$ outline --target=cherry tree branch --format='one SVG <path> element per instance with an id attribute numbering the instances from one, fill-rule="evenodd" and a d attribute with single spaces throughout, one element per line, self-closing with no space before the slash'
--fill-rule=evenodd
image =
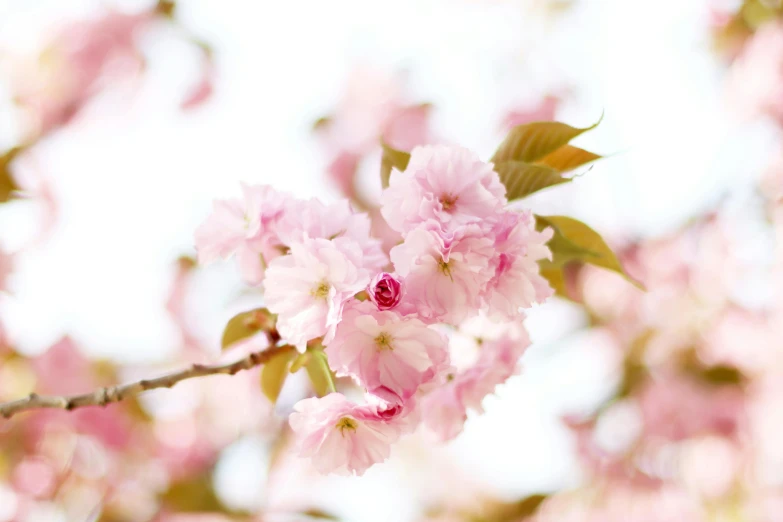
<path id="1" fill-rule="evenodd" d="M 69 410 L 90 406 L 105 406 L 139 394 L 146 391 L 161 388 L 170 388 L 182 381 L 194 378 L 222 374 L 234 375 L 240 371 L 249 369 L 264 364 L 277 355 L 295 349 L 290 345 L 274 346 L 258 352 L 254 352 L 243 358 L 231 363 L 220 365 L 208 365 L 194 364 L 186 369 L 159 377 L 151 379 L 145 379 L 128 384 L 98 388 L 93 392 L 79 395 L 63 396 L 48 396 L 32 393 L 25 398 L 0 404 L 0 414 L 7 419 L 18 413 L 25 411 L 45 408 Z"/>

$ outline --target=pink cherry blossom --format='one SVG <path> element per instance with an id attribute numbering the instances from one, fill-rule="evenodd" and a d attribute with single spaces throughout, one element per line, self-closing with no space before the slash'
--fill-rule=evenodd
<path id="1" fill-rule="evenodd" d="M 460 388 L 454 381 L 455 375 L 449 374 L 450 381 L 427 394 L 420 402 L 420 407 L 422 420 L 428 431 L 434 435 L 438 441 L 447 441 L 453 439 L 461 433 L 467 418 L 467 409 L 460 396 Z"/>
<path id="2" fill-rule="evenodd" d="M 535 221 L 530 210 L 521 212 L 505 212 L 494 227 L 496 253 L 493 262 L 495 272 L 484 293 L 484 298 L 491 314 L 508 320 L 518 315 L 520 308 L 528 308 L 535 303 L 542 303 L 554 293 L 546 280 L 540 275 L 537 261 L 543 259 L 551 259 L 551 254 L 546 245 L 553 233 L 550 228 L 542 232 L 535 231 Z"/>
<path id="3" fill-rule="evenodd" d="M 562 95 L 548 94 L 535 103 L 518 106 L 508 111 L 502 125 L 504 130 L 509 130 L 516 126 L 533 122 L 550 121 L 555 120 L 555 115 L 563 100 Z"/>
<path id="4" fill-rule="evenodd" d="M 520 321 L 492 325 L 482 318 L 478 318 L 472 323 L 490 325 L 488 331 L 493 338 L 481 340 L 479 356 L 474 364 L 460 372 L 455 369 L 445 373 L 445 383 L 423 396 L 420 400 L 422 418 L 429 431 L 435 435 L 437 439 L 443 441 L 452 439 L 460 433 L 467 418 L 467 410 L 483 413 L 482 401 L 485 397 L 494 392 L 497 386 L 519 371 L 518 361 L 530 344 L 530 340 L 524 327 Z"/>
<path id="5" fill-rule="evenodd" d="M 394 311 L 380 311 L 370 302 L 362 302 L 347 308 L 332 340 L 325 349 L 330 363 L 338 375 L 352 376 L 371 393 L 381 392 L 384 396 L 396 396 L 403 400 L 410 398 L 422 384 L 432 379 L 448 361 L 447 342 L 444 336 L 413 317 L 402 317 Z"/>
<path id="6" fill-rule="evenodd" d="M 381 199 L 381 212 L 391 228 L 405 234 L 423 222 L 433 219 L 440 223 L 444 229 L 453 230 L 462 225 L 479 222 L 492 217 L 506 205 L 505 189 L 491 163 L 483 162 L 472 152 L 467 149 L 454 146 L 436 145 L 413 148 L 409 164 L 404 172 L 392 171 L 389 187 L 383 192 Z"/>
<path id="7" fill-rule="evenodd" d="M 505 382 L 519 371 L 519 360 L 531 343 L 526 330 L 520 322 L 514 322 L 503 325 L 504 332 L 498 337 L 494 339 L 483 339 L 480 348 L 479 357 L 474 366 L 461 373 L 457 379 L 462 401 L 469 408 L 479 412 L 484 412 L 481 404 L 485 396 L 494 392 L 496 387 Z"/>
<path id="8" fill-rule="evenodd" d="M 402 284 L 400 280 L 397 276 L 382 271 L 373 278 L 367 288 L 367 292 L 371 301 L 374 303 L 379 310 L 388 310 L 393 308 L 398 305 L 402 295 Z"/>
<path id="9" fill-rule="evenodd" d="M 66 336 L 57 341 L 43 353 L 32 360 L 32 366 L 40 383 L 39 391 L 44 393 L 61 394 L 81 393 L 95 385 L 95 379 L 90 367 L 90 361 L 85 357 L 71 338 Z"/>
<path id="10" fill-rule="evenodd" d="M 732 67 L 732 73 L 729 79 L 729 98 L 743 115 L 753 117 L 766 114 L 777 120 L 779 124 L 783 124 L 783 23 L 774 21 L 762 25 L 745 45 L 740 55 Z"/>
<path id="11" fill-rule="evenodd" d="M 202 60 L 203 64 L 200 78 L 190 91 L 186 94 L 180 104 L 180 108 L 185 111 L 192 110 L 201 106 L 213 96 L 216 73 L 215 65 L 207 52 Z"/>
<path id="12" fill-rule="evenodd" d="M 38 55 L 19 63 L 13 70 L 15 78 L 14 85 L 16 101 L 32 111 L 37 120 L 35 135 L 44 134 L 67 123 L 83 109 L 94 96 L 104 89 L 108 79 L 129 78 L 143 69 L 143 57 L 137 47 L 136 38 L 139 32 L 153 20 L 154 14 L 150 11 L 130 15 L 112 11 L 94 19 L 72 23 L 55 32 L 52 38 Z"/>
<path id="13" fill-rule="evenodd" d="M 279 227 L 281 240 L 286 244 L 300 241 L 305 238 L 321 238 L 325 239 L 344 238 L 349 238 L 360 246 L 362 250 L 362 267 L 374 271 L 381 269 L 388 264 L 388 258 L 382 249 L 380 241 L 370 236 L 371 223 L 367 214 L 356 212 L 352 209 L 349 200 L 343 200 L 327 205 L 316 199 L 304 201 L 294 201 Z"/>
<path id="14" fill-rule="evenodd" d="M 430 141 L 430 128 L 429 123 L 431 106 L 427 104 L 420 104 L 400 108 L 391 116 L 383 133 L 383 138 L 384 142 L 395 148 L 402 150 L 412 150 L 414 147 L 426 144 Z"/>
<path id="15" fill-rule="evenodd" d="M 425 142 L 429 136 L 428 119 L 428 107 L 424 105 L 411 105 L 406 102 L 403 91 L 404 79 L 397 75 L 369 67 L 360 67 L 353 71 L 349 78 L 342 97 L 332 114 L 317 128 L 327 150 L 353 154 L 360 157 L 377 148 L 381 136 L 395 147 L 407 149 Z"/>
<path id="16" fill-rule="evenodd" d="M 436 223 L 430 222 L 408 232 L 403 244 L 392 249 L 391 257 L 397 273 L 404 278 L 406 293 L 403 300 L 406 309 L 414 309 L 423 320 L 456 324 L 478 312 L 481 302 L 481 292 L 496 272 L 490 264 L 495 252 L 493 239 L 485 234 L 483 228 L 476 224 L 463 226 L 452 234 L 443 232 Z"/>
<path id="17" fill-rule="evenodd" d="M 347 238 L 338 238 L 333 240 L 308 238 L 301 243 L 291 243 L 289 254 L 274 259 L 269 265 L 264 283 L 266 305 L 271 312 L 278 314 L 277 328 L 284 339 L 302 349 L 309 340 L 324 336 L 326 343 L 333 337 L 335 328 L 340 321 L 345 302 L 367 286 L 369 273 L 362 268 L 362 252 L 359 245 Z"/>
<path id="18" fill-rule="evenodd" d="M 347 400 L 342 394 L 332 393 L 324 397 L 306 399 L 297 403 L 289 419 L 290 426 L 295 433 L 299 455 L 306 458 L 311 458 L 314 466 L 320 473 L 335 473 L 343 475 L 362 475 L 369 467 L 388 458 L 391 444 L 399 438 L 401 430 L 394 416 L 381 415 L 377 406 L 371 404 L 357 405 Z"/>
<path id="19" fill-rule="evenodd" d="M 278 192 L 266 185 L 246 185 L 242 184 L 243 197 L 223 200 L 215 200 L 213 212 L 196 230 L 195 241 L 200 263 L 210 263 L 219 258 L 225 259 L 235 254 L 241 275 L 249 284 L 258 285 L 263 279 L 264 265 L 282 253 L 282 244 L 278 235 L 278 226 L 290 201 L 289 196 Z"/>

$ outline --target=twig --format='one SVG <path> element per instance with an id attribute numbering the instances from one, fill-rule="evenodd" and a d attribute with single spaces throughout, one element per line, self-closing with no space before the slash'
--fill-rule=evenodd
<path id="1" fill-rule="evenodd" d="M 32 393 L 25 398 L 5 403 L 0 403 L 0 414 L 7 419 L 20 412 L 34 409 L 47 408 L 69 410 L 89 406 L 105 406 L 139 394 L 145 391 L 160 388 L 170 388 L 184 380 L 211 375 L 224 374 L 233 375 L 240 371 L 252 368 L 264 364 L 276 355 L 295 349 L 290 345 L 270 347 L 262 351 L 252 353 L 237 361 L 222 365 L 207 365 L 195 364 L 188 368 L 177 372 L 152 379 L 146 379 L 123 385 L 105 387 L 99 388 L 93 392 L 85 394 L 68 396 L 46 396 Z"/>

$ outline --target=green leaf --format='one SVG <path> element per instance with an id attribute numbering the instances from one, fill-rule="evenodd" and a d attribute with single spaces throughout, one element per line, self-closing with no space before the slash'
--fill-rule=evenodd
<path id="1" fill-rule="evenodd" d="M 559 229 L 558 225 L 547 217 L 536 215 L 536 228 L 540 231 L 546 228 L 551 228 L 553 231 L 553 237 L 548 241 L 548 246 L 552 252 L 553 259 L 549 263 L 552 267 L 561 268 L 567 263 L 574 260 L 580 260 L 587 257 L 599 257 L 600 254 L 578 244 L 570 239 Z"/>
<path id="2" fill-rule="evenodd" d="M 224 350 L 237 342 L 245 339 L 263 330 L 268 330 L 274 327 L 276 317 L 264 308 L 258 308 L 253 310 L 247 311 L 236 315 L 228 321 L 223 333 L 221 345 Z"/>
<path id="3" fill-rule="evenodd" d="M 543 260 L 539 262 L 540 270 L 540 275 L 545 278 L 558 296 L 568 299 L 570 299 L 567 293 L 563 271 L 560 267 L 557 267 L 547 260 Z"/>
<path id="4" fill-rule="evenodd" d="M 535 162 L 562 147 L 581 134 L 594 128 L 599 124 L 601 120 L 591 126 L 584 128 L 576 128 L 560 122 L 537 122 L 516 126 L 509 133 L 491 159 L 492 162 L 496 164 L 508 161 L 516 161 Z"/>
<path id="5" fill-rule="evenodd" d="M 309 352 L 305 352 L 296 356 L 291 365 L 289 371 L 290 373 L 294 373 L 298 372 L 301 368 L 305 366 L 309 360 L 310 356 Z"/>
<path id="6" fill-rule="evenodd" d="M 566 172 L 587 164 L 602 158 L 601 156 L 580 148 L 566 144 L 540 159 L 537 163 L 549 166 L 559 172 Z"/>
<path id="7" fill-rule="evenodd" d="M 381 182 L 383 188 L 387 188 L 389 184 L 389 180 L 392 168 L 395 168 L 400 171 L 404 171 L 407 167 L 410 157 L 409 153 L 395 149 L 382 142 L 381 144 L 383 149 L 381 161 Z"/>
<path id="8" fill-rule="evenodd" d="M 308 374 L 313 385 L 314 390 L 319 397 L 321 397 L 335 391 L 334 378 L 331 370 L 329 367 L 326 354 L 320 349 L 308 350 L 309 357 L 305 363 L 305 367 Z"/>
<path id="9" fill-rule="evenodd" d="M 628 275 L 615 255 L 599 234 L 581 221 L 565 216 L 537 216 L 537 228 L 542 229 L 549 225 L 554 231 L 554 236 L 548 243 L 553 255 L 553 264 L 560 267 L 572 261 L 577 261 L 596 265 L 614 271 L 622 275 L 630 282 L 639 288 L 644 289 L 642 285 Z"/>
<path id="10" fill-rule="evenodd" d="M 13 193 L 21 188 L 15 182 L 10 170 L 10 164 L 14 159 L 23 149 L 20 147 L 16 147 L 9 150 L 0 156 L 0 203 L 4 203 L 7 202 L 14 197 Z"/>
<path id="11" fill-rule="evenodd" d="M 273 404 L 276 403 L 278 397 L 287 377 L 290 364 L 298 354 L 293 350 L 280 353 L 269 360 L 263 367 L 261 371 L 261 388 L 263 393 Z"/>
<path id="12" fill-rule="evenodd" d="M 506 187 L 508 201 L 519 199 L 545 188 L 571 181 L 570 179 L 562 177 L 558 171 L 548 166 L 529 163 L 521 161 L 508 161 L 495 164 L 494 170 L 498 173 L 501 181 Z"/>

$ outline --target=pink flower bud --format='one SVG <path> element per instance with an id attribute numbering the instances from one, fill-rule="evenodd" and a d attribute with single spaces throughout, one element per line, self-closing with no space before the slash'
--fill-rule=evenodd
<path id="1" fill-rule="evenodd" d="M 379 310 L 387 310 L 395 307 L 400 301 L 402 294 L 402 285 L 397 276 L 388 273 L 382 272 L 375 276 L 368 286 L 367 291 L 371 301 L 376 305 Z"/>

